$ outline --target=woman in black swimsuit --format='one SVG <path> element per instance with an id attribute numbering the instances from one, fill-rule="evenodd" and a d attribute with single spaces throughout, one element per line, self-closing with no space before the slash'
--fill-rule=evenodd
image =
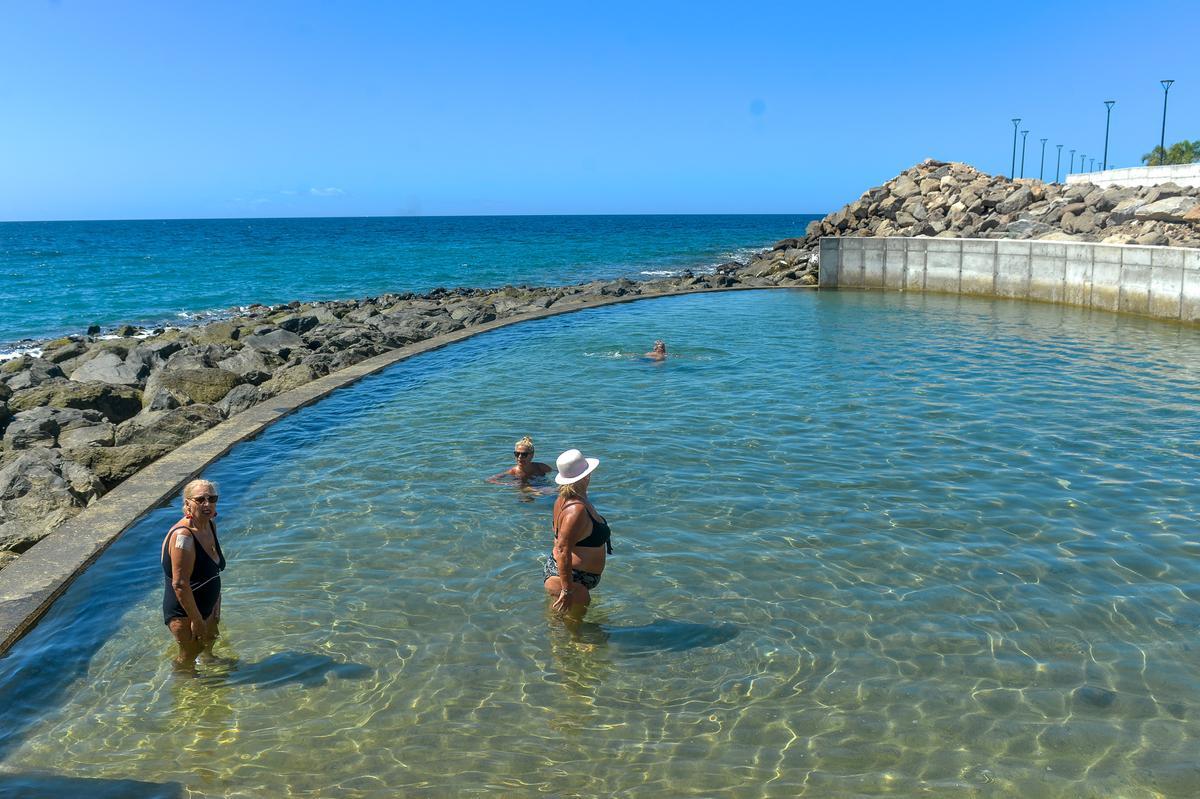
<path id="1" fill-rule="evenodd" d="M 590 475 L 600 463 L 598 459 L 585 457 L 578 449 L 565 451 L 557 460 L 559 495 L 553 510 L 552 529 L 555 535 L 553 549 L 544 567 L 544 583 L 547 593 L 554 597 L 552 609 L 575 620 L 581 620 L 590 602 L 590 591 L 598 585 L 605 563 L 607 554 L 611 553 L 611 531 L 606 520 L 598 514 L 587 497 Z"/>
<path id="2" fill-rule="evenodd" d="M 215 484 L 205 480 L 194 480 L 185 487 L 183 494 L 183 518 L 172 527 L 162 544 L 160 556 L 165 579 L 163 602 L 163 617 L 180 647 L 176 662 L 182 666 L 191 666 L 205 646 L 211 645 L 218 635 L 221 587 L 220 574 L 226 564 L 217 536 L 214 522 L 218 492 Z"/>

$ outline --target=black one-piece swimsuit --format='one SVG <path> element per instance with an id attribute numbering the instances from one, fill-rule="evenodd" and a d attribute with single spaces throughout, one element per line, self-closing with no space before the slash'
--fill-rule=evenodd
<path id="1" fill-rule="evenodd" d="M 214 542 L 218 555 L 218 561 L 214 561 L 203 546 L 197 542 L 195 559 L 191 576 L 189 581 L 197 607 L 202 617 L 207 620 L 212 614 L 220 598 L 221 586 L 220 573 L 227 565 L 213 523 L 212 527 Z M 165 578 L 163 605 L 164 623 L 169 624 L 173 618 L 187 618 L 187 614 L 178 599 L 172 586 L 173 572 L 169 553 L 164 541 L 161 562 Z M 168 537 L 177 530 L 187 528 L 180 525 L 169 532 Z"/>

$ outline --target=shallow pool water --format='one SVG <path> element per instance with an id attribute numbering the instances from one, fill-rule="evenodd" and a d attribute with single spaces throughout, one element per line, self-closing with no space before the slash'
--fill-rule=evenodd
<path id="1" fill-rule="evenodd" d="M 158 545 L 176 511 L 151 512 L 79 579 L 43 622 L 0 662 L 0 784 L 77 795 L 46 774 L 95 780 L 93 794 L 117 780 L 138 780 L 138 796 L 862 796 L 1196 796 L 1200 774 L 1200 331 L 1146 320 L 1043 305 L 878 293 L 753 292 L 666 299 L 600 309 L 497 331 L 411 360 L 300 412 L 235 450 L 208 472 L 221 483 L 220 535 L 227 556 L 223 640 L 195 679 L 172 675 L 169 636 L 161 623 Z M 572 445 L 601 458 L 591 495 L 614 529 L 615 548 L 584 629 L 574 635 L 548 615 L 540 581 L 552 498 L 484 481 L 511 463 L 512 442 L 529 433 L 543 462 Z M 637 359 L 659 337 L 674 355 L 663 365 Z"/>

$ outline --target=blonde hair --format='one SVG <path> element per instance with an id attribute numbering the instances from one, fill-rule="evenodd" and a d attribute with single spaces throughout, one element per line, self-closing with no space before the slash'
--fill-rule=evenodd
<path id="1" fill-rule="evenodd" d="M 196 493 L 196 489 L 201 486 L 207 486 L 214 493 L 219 493 L 219 489 L 216 483 L 210 480 L 204 479 L 195 479 L 186 484 L 182 493 L 182 502 L 184 509 L 186 515 L 186 501 L 194 497 Z"/>
<path id="2" fill-rule="evenodd" d="M 580 484 L 584 482 L 582 479 L 573 483 L 560 485 L 558 489 L 558 495 L 562 500 L 577 499 L 582 499 L 582 494 L 579 489 Z"/>
<path id="3" fill-rule="evenodd" d="M 527 435 L 515 443 L 514 447 L 528 446 L 531 451 L 534 450 L 534 445 L 533 441 L 530 436 Z"/>

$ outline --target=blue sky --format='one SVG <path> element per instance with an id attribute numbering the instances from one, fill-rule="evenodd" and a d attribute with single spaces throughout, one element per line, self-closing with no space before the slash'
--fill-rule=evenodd
<path id="1" fill-rule="evenodd" d="M 1194 7 L 1187 3 L 1068 2 L 954 3 L 578 3 L 229 2 L 10 1 L 0 5 L 0 220 L 295 216 L 593 213 L 816 213 L 830 211 L 924 157 L 966 161 L 993 173 L 1009 171 L 1014 116 L 1030 131 L 1024 174 L 1038 176 L 1039 138 L 1048 136 L 1047 177 L 1053 177 L 1054 143 L 1099 157 L 1104 149 L 1104 99 L 1114 99 L 1109 163 L 1131 166 L 1159 140 L 1163 78 L 1172 78 L 1166 139 L 1200 138 L 1200 72 Z"/>

